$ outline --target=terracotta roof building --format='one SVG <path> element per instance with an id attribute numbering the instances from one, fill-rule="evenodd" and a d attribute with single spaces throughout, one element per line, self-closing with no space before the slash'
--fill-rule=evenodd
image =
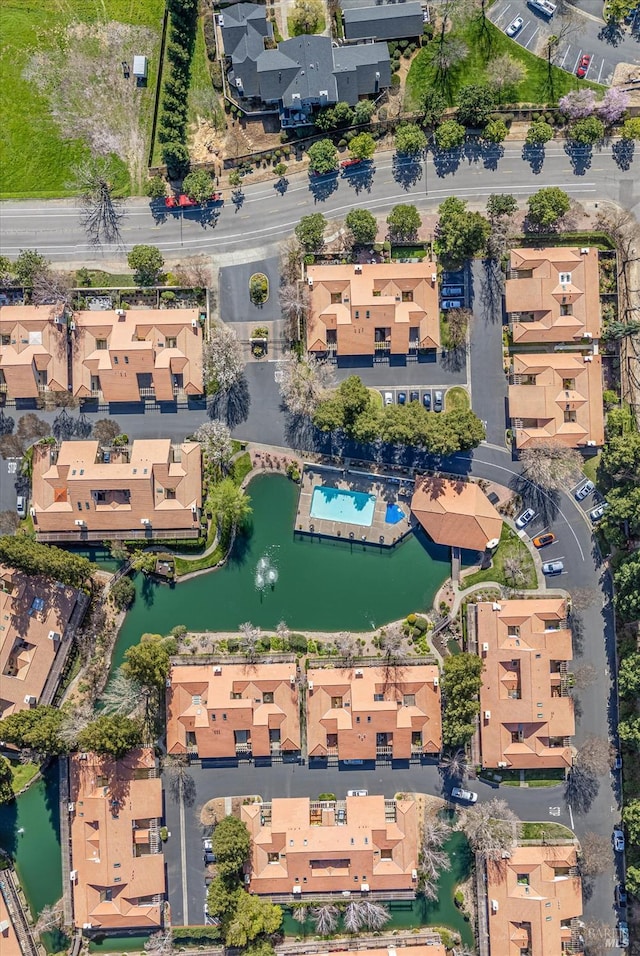
<path id="1" fill-rule="evenodd" d="M 604 441 L 601 358 L 599 354 L 584 356 L 577 352 L 527 353 L 513 354 L 513 372 L 508 394 L 509 413 L 515 434 L 516 448 L 522 449 L 541 441 L 556 440 L 570 447 L 601 446 Z"/>
<path id="2" fill-rule="evenodd" d="M 0 564 L 0 717 L 6 717 L 21 710 L 47 702 L 40 699 L 57 656 L 66 658 L 70 643 L 70 636 L 67 630 L 80 595 L 76 589 L 41 576 L 32 576 Z"/>
<path id="3" fill-rule="evenodd" d="M 310 352 L 340 356 L 385 354 L 404 355 L 422 349 L 438 349 L 440 342 L 438 288 L 435 281 L 436 267 L 432 262 L 425 260 L 416 264 L 334 265 L 311 266 L 307 268 L 307 279 L 311 293 L 311 307 L 307 325 L 307 347 Z"/>
<path id="4" fill-rule="evenodd" d="M 575 845 L 547 846 L 520 846 L 515 848 L 508 859 L 487 865 L 487 890 L 489 906 L 488 924 L 490 948 L 490 956 L 520 956 L 524 952 L 537 956 L 559 956 L 564 952 L 580 956 L 578 921 L 583 912 L 581 880 L 577 874 L 577 854 Z"/>
<path id="5" fill-rule="evenodd" d="M 169 754 L 188 753 L 204 759 L 247 757 L 278 757 L 282 754 L 298 755 L 300 751 L 299 695 L 295 674 L 295 662 L 268 664 L 242 664 L 174 665 L 171 670 L 169 688 L 167 692 L 167 747 Z"/>
<path id="6" fill-rule="evenodd" d="M 441 721 L 441 702 L 438 667 L 434 665 L 407 665 L 389 668 L 381 667 L 309 669 L 307 673 L 308 686 L 307 703 L 307 733 L 309 757 L 335 757 L 339 760 L 407 759 L 440 752 L 442 744 Z"/>
<path id="7" fill-rule="evenodd" d="M 343 802 L 312 802 L 307 798 L 274 799 L 271 803 L 246 804 L 241 807 L 241 818 L 249 828 L 252 844 L 248 889 L 252 894 L 285 896 L 293 900 L 308 895 L 345 892 L 375 894 L 392 891 L 413 899 L 417 884 L 418 848 L 418 819 L 416 802 L 409 800 L 386 800 L 382 795 L 347 798 Z"/>
<path id="8" fill-rule="evenodd" d="M 58 446 L 34 445 L 32 501 L 37 538 L 44 541 L 101 540 L 108 538 L 150 538 L 159 537 L 196 538 L 200 532 L 200 511 L 202 499 L 201 445 L 192 441 L 175 447 L 168 439 L 138 439 L 130 445 L 104 452 L 97 441 L 64 441 Z"/>
<path id="9" fill-rule="evenodd" d="M 63 308 L 54 306 L 0 306 L 0 393 L 5 393 L 12 399 L 36 398 L 44 392 L 68 391 L 67 343 L 67 327 Z"/>
<path id="10" fill-rule="evenodd" d="M 159 829 L 162 815 L 162 789 L 152 749 L 135 750 L 119 761 L 92 753 L 72 755 L 70 759 L 70 802 L 74 805 L 70 815 L 71 862 L 74 921 L 76 928 L 113 931 L 136 928 L 153 930 L 162 924 L 162 903 L 165 893 L 165 873 Z"/>
<path id="11" fill-rule="evenodd" d="M 483 679 L 480 695 L 480 737 L 483 767 L 507 767 L 517 769 L 558 767 L 570 768 L 572 764 L 570 739 L 575 732 L 573 700 L 568 694 L 567 665 L 572 660 L 572 642 L 567 620 L 567 608 L 565 599 L 549 597 L 468 605 L 469 633 L 475 634 L 478 651 L 484 662 Z"/>
<path id="12" fill-rule="evenodd" d="M 23 952 L 18 939 L 11 915 L 8 910 L 2 893 L 0 893 L 0 953 L 4 956 L 24 956 Z M 6 874 L 3 874 L 3 879 L 6 879 Z"/>
<path id="13" fill-rule="evenodd" d="M 510 268 L 505 286 L 505 307 L 511 326 L 514 344 L 574 342 L 579 343 L 584 339 L 599 339 L 601 329 L 598 250 L 594 246 L 583 252 L 579 248 L 555 247 L 540 249 L 515 249 L 511 251 Z"/>
<path id="14" fill-rule="evenodd" d="M 410 940 L 406 940 L 407 945 L 402 945 L 403 956 L 447 956 L 446 950 L 443 944 L 439 944 L 435 941 L 430 941 L 428 945 L 420 945 L 416 946 L 412 945 Z M 397 949 L 395 948 L 387 948 L 367 949 L 359 948 L 358 951 L 363 956 L 397 956 Z M 329 950 L 327 945 L 327 949 L 325 953 L 320 953 L 319 956 L 328 956 L 329 952 L 334 956 L 352 956 L 352 951 Z M 359 947 L 362 945 L 363 941 L 359 939 Z"/>
<path id="15" fill-rule="evenodd" d="M 437 477 L 417 476 L 411 503 L 411 509 L 416 518 L 432 539 L 439 544 L 479 551 L 484 551 L 489 541 L 500 538 L 503 520 L 477 483 L 461 479 L 457 481 Z"/>
<path id="16" fill-rule="evenodd" d="M 73 394 L 79 398 L 97 397 L 104 402 L 136 402 L 148 397 L 161 401 L 172 401 L 179 396 L 194 396 L 203 394 L 203 339 L 199 309 L 165 309 L 161 310 L 109 311 L 88 311 L 76 313 L 74 317 L 75 329 L 72 333 L 72 368 Z"/>

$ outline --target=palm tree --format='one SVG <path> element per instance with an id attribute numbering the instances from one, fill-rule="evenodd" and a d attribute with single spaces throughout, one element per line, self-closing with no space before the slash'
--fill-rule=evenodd
<path id="1" fill-rule="evenodd" d="M 469 767 L 467 755 L 463 749 L 449 750 L 442 754 L 440 761 L 440 766 L 443 770 L 446 776 L 457 780 L 462 780 L 467 776 Z"/>
<path id="2" fill-rule="evenodd" d="M 240 645 L 249 662 L 254 662 L 257 657 L 257 650 L 261 632 L 260 628 L 255 627 L 251 622 L 245 622 L 238 627 L 241 633 Z"/>

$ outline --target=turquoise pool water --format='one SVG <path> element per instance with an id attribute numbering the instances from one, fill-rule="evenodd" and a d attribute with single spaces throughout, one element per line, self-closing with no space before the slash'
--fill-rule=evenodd
<path id="1" fill-rule="evenodd" d="M 375 495 L 324 486 L 317 486 L 313 492 L 310 514 L 311 518 L 335 521 L 366 527 L 370 527 L 373 520 L 376 499 Z"/>
<path id="2" fill-rule="evenodd" d="M 392 525 L 396 524 L 404 520 L 407 517 L 401 507 L 394 503 L 387 503 L 385 517 L 385 523 Z"/>

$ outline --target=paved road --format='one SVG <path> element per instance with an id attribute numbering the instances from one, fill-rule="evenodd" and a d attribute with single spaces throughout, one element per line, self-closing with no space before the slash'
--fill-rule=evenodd
<path id="1" fill-rule="evenodd" d="M 522 201 L 542 186 L 559 185 L 579 200 L 611 200 L 637 212 L 640 198 L 640 181 L 632 159 L 628 170 L 619 169 L 610 145 L 591 153 L 571 154 L 560 143 L 547 148 L 540 169 L 535 157 L 527 160 L 520 143 L 508 143 L 505 148 L 481 149 L 471 144 L 445 161 L 430 154 L 425 163 L 396 164 L 392 153 L 380 153 L 366 188 L 361 176 L 334 180 L 312 189 L 305 175 L 292 176 L 286 194 L 280 195 L 269 182 L 246 186 L 244 204 L 236 211 L 228 201 L 215 221 L 203 222 L 203 212 L 178 213 L 152 209 L 148 200 L 134 199 L 126 204 L 127 214 L 122 228 L 123 247 L 93 247 L 87 243 L 79 222 L 79 210 L 72 201 L 6 202 L 0 208 L 2 231 L 0 252 L 15 256 L 22 248 L 36 248 L 57 263 L 92 264 L 121 259 L 124 249 L 138 243 L 152 243 L 170 257 L 204 252 L 213 253 L 219 265 L 244 262 L 273 252 L 276 243 L 290 234 L 301 215 L 320 210 L 330 219 L 342 219 L 350 209 L 360 205 L 382 215 L 398 202 L 412 201 L 423 212 L 435 212 L 439 203 L 453 193 L 473 203 L 484 203 L 488 195 L 497 190 L 509 191 Z"/>

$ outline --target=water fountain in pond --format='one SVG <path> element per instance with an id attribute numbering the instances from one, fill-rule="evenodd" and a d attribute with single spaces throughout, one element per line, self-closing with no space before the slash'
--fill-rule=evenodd
<path id="1" fill-rule="evenodd" d="M 264 555 L 259 560 L 256 567 L 255 580 L 255 586 L 257 590 L 263 592 L 266 586 L 270 586 L 273 590 L 278 579 L 278 569 L 273 563 L 270 555 Z"/>

